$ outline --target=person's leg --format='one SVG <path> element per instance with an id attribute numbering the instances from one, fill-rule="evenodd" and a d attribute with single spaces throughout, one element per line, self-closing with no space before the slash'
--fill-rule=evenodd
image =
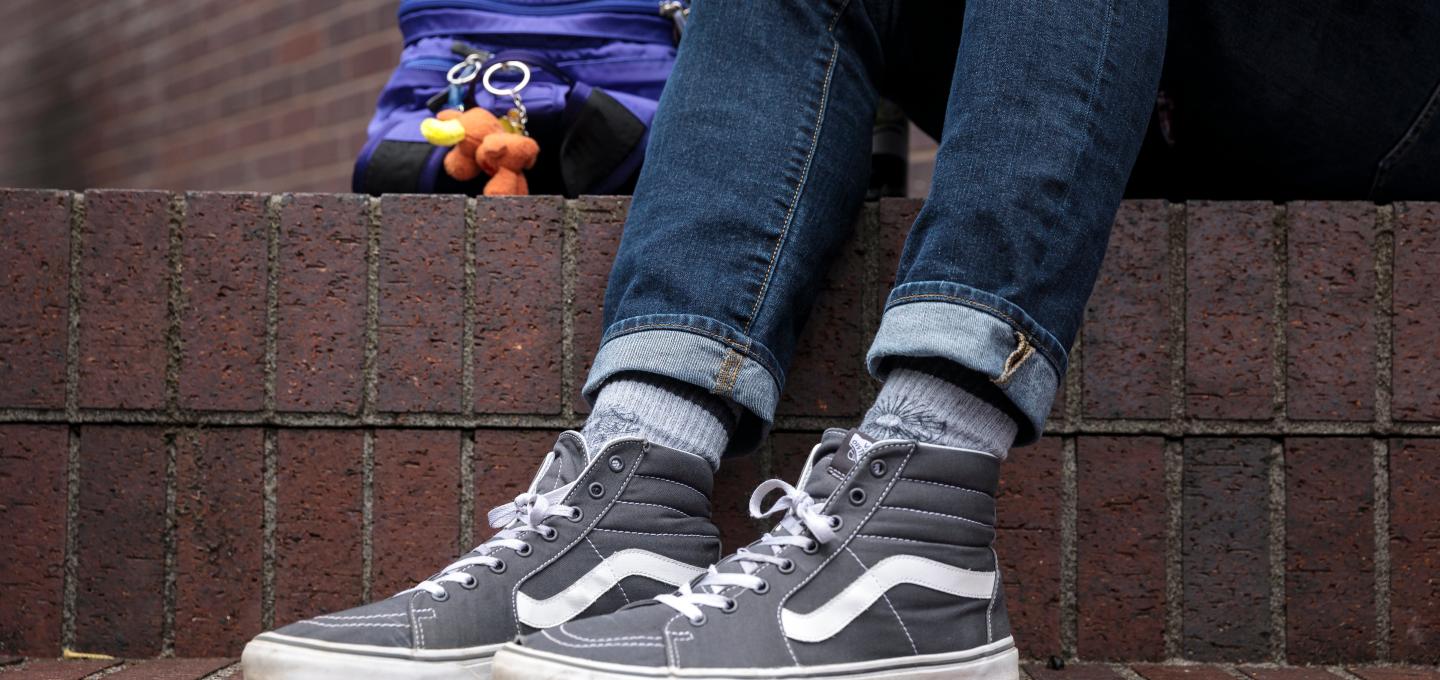
<path id="1" fill-rule="evenodd" d="M 1010 635 L 993 541 L 999 466 L 1012 439 L 1037 437 L 1065 366 L 1065 348 L 1072 342 L 1153 97 L 1164 37 L 1166 0 L 1102 0 L 1053 3 L 1036 0 L 969 0 L 932 193 L 908 240 L 899 277 L 868 359 L 875 374 L 890 378 L 861 430 L 826 432 L 796 486 L 772 479 L 751 496 L 752 515 L 781 517 L 775 529 L 677 592 L 607 615 L 527 637 L 497 653 L 496 680 L 587 672 L 589 677 L 638 677 L 667 672 L 710 676 L 1018 678 L 1018 656 Z M 888 25 L 903 26 L 888 10 L 912 4 L 876 2 Z M 784 496 L 762 511 L 765 494 L 779 490 Z M 865 426 L 898 437 L 866 435 Z"/>
<path id="2" fill-rule="evenodd" d="M 879 36 L 858 2 L 696 2 L 664 94 L 605 296 L 605 335 L 582 392 L 596 405 L 597 418 L 612 407 L 628 413 L 646 409 L 633 401 L 657 392 L 629 390 L 628 404 L 610 398 L 616 376 L 643 374 L 670 386 L 687 385 L 713 397 L 704 411 L 722 414 L 731 403 L 739 408 L 738 423 L 726 453 L 742 453 L 756 446 L 772 418 L 797 341 L 829 264 L 848 235 L 868 182 L 870 141 L 876 97 L 872 80 L 880 62 Z M 714 449 L 702 452 L 718 464 Z M 667 430 L 639 423 L 642 430 Z"/>
<path id="3" fill-rule="evenodd" d="M 930 193 L 907 239 L 880 328 L 866 358 L 873 375 L 887 381 L 865 423 L 885 435 L 879 424 L 931 419 L 961 429 L 994 418 L 978 401 L 1015 416 L 1017 444 L 1031 443 L 1041 434 L 1106 247 L 1108 234 L 1153 105 L 1164 51 L 1167 7 L 1161 0 L 1126 0 L 1059 3 L 971 0 L 967 5 Z M 984 432 L 935 441 L 1003 455 L 1011 443 L 1004 428 L 983 427 Z M 916 374 L 946 378 L 952 389 L 939 391 L 916 384 Z M 939 358 L 955 366 L 936 372 L 914 362 Z M 940 396 L 933 400 L 915 395 L 929 392 Z"/>

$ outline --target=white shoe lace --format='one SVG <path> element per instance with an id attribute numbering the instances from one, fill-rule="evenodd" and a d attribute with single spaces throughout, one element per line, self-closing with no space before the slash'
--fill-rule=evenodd
<path id="1" fill-rule="evenodd" d="M 784 547 L 793 546 L 812 554 L 819 545 L 834 540 L 841 518 L 820 513 L 821 504 L 807 493 L 782 480 L 772 479 L 760 484 L 751 496 L 749 510 L 752 517 L 762 518 L 783 512 L 777 531 L 763 535 L 759 542 L 770 549 L 770 554 L 742 548 L 722 561 L 739 563 L 741 572 L 721 573 L 714 564 L 697 580 L 682 585 L 676 593 L 660 595 L 656 599 L 687 617 L 695 625 L 703 624 L 706 616 L 701 607 L 712 607 L 728 613 L 736 608 L 735 600 L 720 593 L 727 587 L 741 587 L 763 595 L 770 587 L 763 577 L 753 575 L 765 564 L 772 564 L 785 574 L 794 569 L 794 561 L 780 556 Z M 760 504 L 769 493 L 777 488 L 785 494 L 766 510 L 760 510 Z"/>
<path id="2" fill-rule="evenodd" d="M 436 601 L 448 600 L 448 593 L 442 584 L 452 582 L 460 584 L 463 588 L 474 589 L 479 583 L 474 575 L 462 570 L 472 566 L 485 566 L 498 574 L 506 570 L 504 561 L 492 553 L 507 547 L 523 557 L 531 553 L 532 548 L 524 538 L 527 532 L 534 532 L 546 540 L 553 540 L 558 530 L 545 524 L 550 517 L 564 516 L 574 521 L 579 521 L 580 508 L 559 503 L 573 486 L 573 482 L 543 494 L 528 492 L 518 495 L 511 504 L 498 506 L 490 511 L 487 517 L 489 525 L 499 531 L 464 557 L 448 565 L 435 575 L 396 595 L 425 590 Z"/>

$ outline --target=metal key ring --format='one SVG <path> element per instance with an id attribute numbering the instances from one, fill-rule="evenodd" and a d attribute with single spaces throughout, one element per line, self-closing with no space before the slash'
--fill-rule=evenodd
<path id="1" fill-rule="evenodd" d="M 522 62 L 511 60 L 494 64 L 487 68 L 482 77 L 482 84 L 485 90 L 498 97 L 513 96 L 525 88 L 530 80 L 531 74 L 529 67 Z M 520 70 L 522 75 L 520 81 L 512 87 L 507 89 L 495 88 L 490 81 L 493 74 L 503 68 L 515 68 Z"/>
<path id="2" fill-rule="evenodd" d="M 452 67 L 447 73 L 447 81 L 454 85 L 461 85 L 473 81 L 480 70 L 478 59 L 472 56 Z M 470 69 L 468 73 L 464 72 L 466 68 Z"/>

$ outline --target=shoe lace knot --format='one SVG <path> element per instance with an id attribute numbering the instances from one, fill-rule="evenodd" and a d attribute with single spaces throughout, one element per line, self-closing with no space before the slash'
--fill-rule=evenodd
<path id="1" fill-rule="evenodd" d="M 703 624 L 706 617 L 703 607 L 715 608 L 725 612 L 733 611 L 736 606 L 735 600 L 722 592 L 728 588 L 737 587 L 761 594 L 769 591 L 768 581 L 755 573 L 767 563 L 787 572 L 794 568 L 794 561 L 783 556 L 786 547 L 797 547 L 807 553 L 815 552 L 819 545 L 835 540 L 840 517 L 822 514 L 823 503 L 783 480 L 771 479 L 758 486 L 752 494 L 749 505 L 750 515 L 758 519 L 780 514 L 780 520 L 775 530 L 762 536 L 758 542 L 760 550 L 742 548 L 716 565 L 712 565 L 698 579 L 682 585 L 676 592 L 657 596 L 657 600 L 684 615 L 695 625 Z M 783 495 L 767 508 L 762 508 L 763 501 L 775 490 L 781 490 Z M 739 571 L 719 571 L 718 566 L 728 563 L 738 564 Z"/>
<path id="2" fill-rule="evenodd" d="M 575 520 L 579 517 L 579 508 L 559 503 L 572 488 L 574 482 L 545 493 L 526 492 L 520 494 L 510 503 L 495 507 L 487 515 L 488 524 L 499 531 L 461 558 L 448 565 L 435 574 L 397 595 L 420 591 L 428 592 L 431 597 L 442 601 L 449 598 L 443 583 L 454 582 L 468 589 L 476 587 L 478 579 L 464 569 L 474 566 L 484 566 L 497 573 L 505 571 L 505 561 L 495 554 L 502 549 L 509 549 L 524 557 L 532 550 L 527 540 L 532 532 L 545 540 L 553 540 L 558 530 L 546 523 L 551 517 L 562 516 Z"/>

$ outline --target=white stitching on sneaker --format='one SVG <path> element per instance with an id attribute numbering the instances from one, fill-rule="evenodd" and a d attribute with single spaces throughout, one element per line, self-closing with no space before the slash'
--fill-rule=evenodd
<path id="1" fill-rule="evenodd" d="M 600 560 L 602 565 L 605 565 L 616 585 L 616 587 L 621 593 L 627 605 L 631 601 L 620 582 L 622 579 L 616 578 L 613 569 L 587 535 L 584 540 L 591 548 Z"/>
<path id="2" fill-rule="evenodd" d="M 641 640 L 648 640 L 658 642 L 664 639 L 660 636 L 648 636 L 644 635 L 624 636 L 616 636 L 601 638 L 589 638 L 569 631 L 566 627 L 570 622 L 558 626 L 556 630 L 576 640 L 584 642 L 605 642 L 618 641 Z"/>
<path id="3" fill-rule="evenodd" d="M 653 642 L 626 642 L 604 643 L 572 643 L 560 640 L 551 634 L 549 630 L 541 630 L 541 634 L 555 643 L 570 648 L 589 648 L 612 647 L 662 647 L 661 643 Z"/>
<path id="4" fill-rule="evenodd" d="M 391 618 L 399 616 L 406 616 L 408 612 L 391 612 L 391 613 L 364 615 L 323 615 L 315 617 L 315 619 L 338 620 L 364 620 L 382 618 Z"/>
<path id="5" fill-rule="evenodd" d="M 668 483 L 686 488 L 698 494 L 708 502 L 709 498 L 706 494 L 695 487 L 686 483 L 661 477 L 642 474 L 635 474 L 636 477 L 654 480 Z"/>
<path id="6" fill-rule="evenodd" d="M 405 623 L 382 623 L 376 622 L 362 623 L 358 622 L 340 623 L 330 623 L 313 620 L 304 620 L 297 623 L 321 627 L 332 628 L 364 628 L 368 627 L 379 628 L 407 628 L 411 624 Z"/>
<path id="7" fill-rule="evenodd" d="M 902 478 L 901 481 L 942 487 L 959 491 L 983 496 L 988 499 L 993 499 L 994 497 L 987 493 L 977 489 L 935 481 L 915 478 L 908 478 Z"/>
<path id="8" fill-rule="evenodd" d="M 959 520 L 987 528 L 992 528 L 988 524 L 975 520 L 960 516 L 900 506 L 880 505 L 880 509 L 903 511 L 928 515 L 948 519 Z"/>
<path id="9" fill-rule="evenodd" d="M 687 517 L 694 517 L 687 512 L 671 506 L 661 504 L 644 502 L 621 500 L 617 500 L 618 504 L 653 507 L 670 510 L 678 513 Z"/>
<path id="10" fill-rule="evenodd" d="M 888 597 L 888 594 L 882 594 L 882 598 L 891 610 L 910 644 L 913 653 L 918 655 L 918 649 L 906 625 L 891 601 Z M 855 554 L 851 548 L 847 545 L 844 550 L 849 553 L 864 570 L 868 571 L 869 567 Z"/>

